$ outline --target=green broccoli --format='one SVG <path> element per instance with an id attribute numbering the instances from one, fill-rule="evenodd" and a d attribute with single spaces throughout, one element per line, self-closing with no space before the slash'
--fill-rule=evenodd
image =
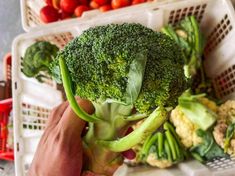
<path id="1" fill-rule="evenodd" d="M 69 43 L 58 55 L 51 65 L 52 75 L 59 81 L 63 83 L 68 100 L 73 109 L 79 117 L 89 122 L 89 130 L 84 139 L 87 150 L 92 151 L 94 159 L 91 160 L 108 165 L 112 162 L 119 161 L 120 156 L 118 152 L 121 152 L 129 149 L 154 132 L 166 119 L 167 115 L 166 106 L 174 106 L 177 101 L 178 96 L 187 88 L 187 80 L 184 75 L 183 64 L 183 57 L 180 49 L 174 41 L 164 34 L 156 32 L 139 24 L 129 24 L 125 23 L 120 25 L 113 24 L 91 28 L 85 31 L 78 37 Z M 95 114 L 89 115 L 84 112 L 78 105 L 74 97 L 75 95 L 91 101 L 95 108 Z M 133 121 L 147 117 L 141 126 L 131 133 L 124 137 L 122 136 Z M 132 114 L 133 107 L 137 110 L 137 114 Z M 95 170 L 91 164 L 91 170 Z"/>
<path id="2" fill-rule="evenodd" d="M 59 51 L 58 47 L 48 42 L 44 41 L 40 41 L 38 42 L 37 42 L 28 47 L 24 56 L 22 64 L 22 72 L 28 77 L 34 77 L 41 82 L 42 82 L 42 77 L 46 77 L 45 76 L 40 73 L 42 71 L 50 74 L 50 70 L 49 68 L 50 64 L 55 56 L 56 56 L 58 49 Z"/>

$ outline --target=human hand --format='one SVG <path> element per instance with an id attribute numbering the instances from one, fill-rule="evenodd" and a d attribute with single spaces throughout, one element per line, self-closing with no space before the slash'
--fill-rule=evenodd
<path id="1" fill-rule="evenodd" d="M 30 176 L 80 176 L 82 168 L 83 155 L 81 134 L 83 129 L 86 123 L 75 115 L 68 102 L 64 102 L 53 110 L 50 115 L 43 135 L 40 141 L 28 174 Z M 77 99 L 80 106 L 82 108 L 88 113 L 93 113 L 94 109 L 91 103 L 88 101 L 80 99 Z"/>

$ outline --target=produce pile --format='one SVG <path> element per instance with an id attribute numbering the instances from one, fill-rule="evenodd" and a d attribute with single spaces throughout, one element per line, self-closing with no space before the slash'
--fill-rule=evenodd
<path id="1" fill-rule="evenodd" d="M 83 12 L 96 9 L 101 10 L 99 11 L 104 12 L 124 7 L 138 4 L 143 3 L 149 1 L 153 1 L 151 0 L 44 0 L 46 4 L 45 6 L 41 8 L 40 12 L 40 16 L 41 20 L 45 23 L 55 22 L 55 21 L 67 19 L 77 17 L 81 17 L 83 13 Z"/>
<path id="2" fill-rule="evenodd" d="M 85 152 L 88 159 L 85 168 L 99 174 L 111 175 L 124 161 L 123 155 L 132 160 L 134 164 L 147 164 L 161 168 L 169 167 L 192 157 L 201 162 L 207 162 L 219 157 L 228 157 L 235 153 L 235 120 L 235 101 L 230 100 L 223 104 L 217 100 L 210 80 L 206 77 L 202 66 L 203 58 L 203 51 L 205 42 L 195 17 L 191 16 L 185 18 L 175 26 L 168 25 L 162 28 L 160 33 L 136 23 L 112 24 L 90 28 L 77 37 L 57 53 L 56 57 L 41 53 L 37 55 L 37 43 L 28 48 L 22 62 L 27 63 L 27 58 L 31 56 L 34 64 L 32 66 L 37 70 L 33 76 L 37 78 L 41 71 L 46 71 L 56 81 L 63 84 L 66 95 L 71 107 L 78 116 L 88 122 L 88 130 L 83 139 Z M 76 101 L 75 96 L 91 101 L 95 109 L 95 114 L 88 114 L 80 108 Z M 23 71 L 27 68 L 29 64 L 23 65 Z M 51 61 L 49 65 L 43 63 Z M 45 70 L 38 71 L 38 67 Z"/>

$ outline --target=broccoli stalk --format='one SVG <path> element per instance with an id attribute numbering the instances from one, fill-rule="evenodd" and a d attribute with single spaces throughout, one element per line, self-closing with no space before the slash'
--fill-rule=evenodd
<path id="1" fill-rule="evenodd" d="M 159 127 L 163 124 L 167 117 L 167 113 L 164 107 L 175 106 L 178 98 L 187 87 L 187 80 L 184 75 L 182 54 L 178 46 L 168 36 L 154 31 L 139 24 L 113 24 L 105 26 L 100 26 L 86 30 L 83 34 L 71 41 L 57 56 L 51 65 L 51 71 L 56 81 L 63 83 L 68 100 L 72 108 L 77 115 L 84 120 L 89 122 L 89 128 L 84 140 L 84 147 L 89 159 L 88 161 L 87 168 L 99 174 L 111 175 L 118 165 L 122 163 L 123 159 L 119 153 L 129 149 L 154 132 Z M 90 115 L 83 111 L 78 105 L 74 96 L 78 96 L 91 101 L 95 108 L 94 114 Z M 145 117 L 144 123 L 137 129 L 126 136 L 124 135 L 130 125 Z M 138 111 L 133 114 L 133 107 Z"/>

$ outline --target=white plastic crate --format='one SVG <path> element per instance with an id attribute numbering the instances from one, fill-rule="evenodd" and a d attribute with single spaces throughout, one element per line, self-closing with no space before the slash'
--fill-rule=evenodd
<path id="1" fill-rule="evenodd" d="M 52 25 L 56 25 L 61 22 L 65 21 L 66 20 L 60 21 L 59 21 L 48 24 L 43 23 L 40 18 L 40 9 L 47 4 L 45 2 L 44 0 L 21 0 L 21 18 L 23 29 L 26 31 L 28 31 L 38 27 Z M 89 10 L 91 11 L 84 12 L 84 14 L 79 18 L 67 19 L 66 21 L 72 22 L 73 21 L 74 22 L 87 19 L 94 18 L 92 17 L 97 16 L 102 13 L 98 10 Z M 153 0 L 156 1 L 159 3 L 168 3 L 175 0 Z M 130 7 L 126 7 L 116 10 L 115 9 L 115 13 L 117 11 L 124 10 L 122 9 L 128 10 L 129 8 Z M 106 12 L 104 13 L 108 13 L 110 12 Z M 137 6 L 139 5 L 134 5 Z M 179 1 L 181 0 L 177 0 Z"/>
<path id="2" fill-rule="evenodd" d="M 168 23 L 174 24 L 183 18 L 188 15 L 195 15 L 208 42 L 205 49 L 205 65 L 207 75 L 213 80 L 213 84 L 217 92 L 217 96 L 223 100 L 230 99 L 235 99 L 235 47 L 234 43 L 235 35 L 235 16 L 233 7 L 229 0 L 183 0 L 165 4 L 167 3 L 160 4 L 156 2 L 148 3 L 115 11 L 111 11 L 89 19 L 76 21 L 66 21 L 45 27 L 39 30 L 18 36 L 14 41 L 12 50 L 13 56 L 13 100 L 15 147 L 15 158 L 16 176 L 22 176 L 26 175 L 35 151 L 39 140 L 43 132 L 47 118 L 51 109 L 62 101 L 62 95 L 54 82 L 49 79 L 44 83 L 40 83 L 33 78 L 28 78 L 23 75 L 21 71 L 21 60 L 27 47 L 35 41 L 44 40 L 52 42 L 61 48 L 69 41 L 80 34 L 86 29 L 93 26 L 111 23 L 136 22 L 144 25 L 155 30 L 159 30 L 164 25 Z M 124 166 L 116 172 L 116 176 L 138 176 L 142 175 L 187 176 L 218 175 L 235 176 L 235 158 L 228 159 L 220 158 L 205 165 L 193 160 L 179 164 L 171 169 L 163 170 L 145 167 L 131 168 Z"/>

